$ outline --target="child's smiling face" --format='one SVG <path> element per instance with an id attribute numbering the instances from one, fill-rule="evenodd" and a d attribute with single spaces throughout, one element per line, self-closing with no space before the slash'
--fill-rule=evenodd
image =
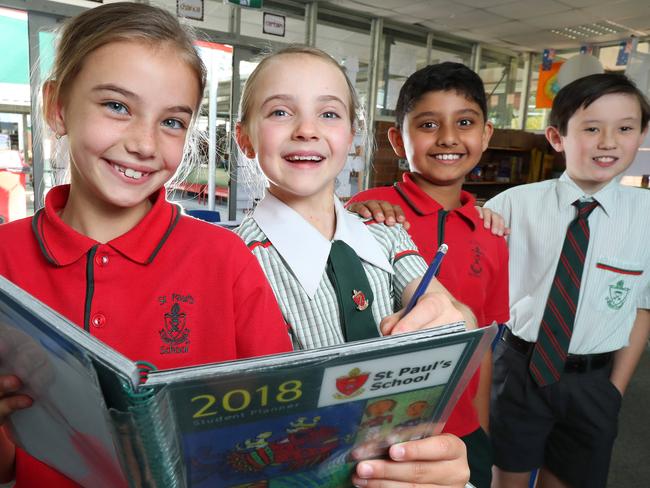
<path id="1" fill-rule="evenodd" d="M 270 60 L 259 75 L 255 88 L 250 119 L 241 128 L 240 145 L 248 156 L 256 156 L 262 170 L 269 181 L 271 192 L 286 203 L 298 199 L 332 199 L 336 175 L 342 170 L 354 135 L 350 115 L 350 94 L 345 75 L 331 63 L 312 55 L 301 54 L 284 54 Z"/>
<path id="2" fill-rule="evenodd" d="M 466 174 L 470 172 L 480 160 L 483 152 L 486 149 L 493 130 L 491 122 L 484 122 L 484 115 L 480 106 L 465 95 L 454 90 L 438 90 L 428 92 L 422 95 L 405 117 L 401 130 L 393 127 L 389 131 L 389 138 L 397 155 L 408 160 L 411 171 L 417 174 L 429 183 L 438 186 L 462 185 Z"/>
<path id="3" fill-rule="evenodd" d="M 181 162 L 186 135 L 199 97 L 197 76 L 171 44 L 154 47 L 145 43 L 133 41 L 120 41 L 107 44 L 90 53 L 84 61 L 83 66 L 52 111 L 48 121 L 53 129 L 68 136 L 71 160 L 71 181 L 76 194 L 84 196 L 84 202 L 108 208 L 134 208 L 148 205 L 148 197 L 159 189 L 171 178 Z"/>
<path id="4" fill-rule="evenodd" d="M 629 94 L 613 93 L 602 96 L 585 108 L 578 109 L 569 119 L 565 136 L 561 135 L 555 127 L 549 127 L 546 132 L 548 138 L 555 150 L 565 152 L 567 172 L 574 182 L 586 192 L 592 194 L 601 189 L 630 166 L 634 159 L 648 129 L 641 127 L 641 109 L 637 97 Z"/>

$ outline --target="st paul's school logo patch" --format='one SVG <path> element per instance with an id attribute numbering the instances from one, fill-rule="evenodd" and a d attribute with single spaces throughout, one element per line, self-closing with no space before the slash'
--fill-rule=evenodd
<path id="1" fill-rule="evenodd" d="M 630 288 L 626 287 L 624 282 L 625 281 L 621 280 L 613 285 L 609 285 L 609 295 L 606 299 L 607 306 L 614 310 L 619 310 L 624 304 L 629 294 Z"/>
<path id="2" fill-rule="evenodd" d="M 187 314 L 182 308 L 180 302 L 173 303 L 169 311 L 164 313 L 163 320 L 163 327 L 159 331 L 159 335 L 163 343 L 160 348 L 160 354 L 173 354 L 186 353 L 189 351 L 190 335 L 190 328 L 187 327 Z"/>

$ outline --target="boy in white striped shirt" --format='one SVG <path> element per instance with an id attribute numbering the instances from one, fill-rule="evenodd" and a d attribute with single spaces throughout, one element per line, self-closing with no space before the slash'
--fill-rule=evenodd
<path id="1" fill-rule="evenodd" d="M 495 454 L 494 487 L 527 487 L 531 470 L 540 467 L 540 486 L 605 488 L 622 396 L 646 345 L 650 331 L 650 191 L 621 186 L 617 177 L 630 166 L 647 131 L 650 107 L 642 93 L 622 74 L 597 74 L 580 79 L 564 87 L 555 98 L 546 137 L 556 150 L 565 153 L 566 171 L 560 178 L 512 188 L 489 201 L 485 206 L 501 214 L 512 231 L 508 242 L 510 257 L 510 322 L 495 351 L 490 425 Z M 576 206 L 585 201 L 596 201 L 597 205 L 580 225 L 586 233 L 586 251 L 579 250 L 575 238 L 567 229 L 576 218 Z M 536 354 L 557 376 L 548 383 L 529 373 L 529 366 L 537 373 Z M 581 276 L 568 264 L 565 237 L 569 246 L 582 257 Z M 560 267 L 575 280 L 575 300 L 569 299 L 570 291 L 562 285 Z M 555 292 L 570 305 L 564 308 L 553 301 Z M 551 361 L 556 353 L 560 363 Z M 568 337 L 560 338 L 562 328 Z M 561 349 L 564 340 L 569 348 Z"/>

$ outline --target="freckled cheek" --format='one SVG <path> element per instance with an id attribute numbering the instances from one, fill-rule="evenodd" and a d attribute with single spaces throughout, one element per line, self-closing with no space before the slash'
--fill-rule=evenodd
<path id="1" fill-rule="evenodd" d="M 183 157 L 184 141 L 179 142 L 171 144 L 164 149 L 163 156 L 166 167 L 170 170 L 175 171 L 181 163 Z"/>
<path id="2" fill-rule="evenodd" d="M 93 126 L 89 125 L 85 129 L 73 132 L 69 135 L 71 150 L 76 157 L 79 157 L 80 153 L 100 157 L 113 146 L 114 139 L 109 132 L 92 130 Z"/>

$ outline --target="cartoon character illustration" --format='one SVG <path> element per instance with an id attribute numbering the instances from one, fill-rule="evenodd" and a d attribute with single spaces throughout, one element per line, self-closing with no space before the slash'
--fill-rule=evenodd
<path id="1" fill-rule="evenodd" d="M 244 442 L 244 446 L 242 449 L 241 444 L 237 443 L 237 449 L 241 450 L 262 448 L 266 447 L 268 444 L 266 440 L 272 436 L 272 432 L 262 432 L 256 436 L 255 440 L 247 439 Z"/>
<path id="2" fill-rule="evenodd" d="M 428 433 L 432 426 L 430 420 L 430 410 L 431 404 L 424 400 L 415 400 L 408 405 L 405 410 L 406 419 L 396 424 L 391 432 L 387 437 L 391 444 L 405 441 L 406 440 L 420 438 Z"/>
<path id="3" fill-rule="evenodd" d="M 365 416 L 368 418 L 359 426 L 362 428 L 367 428 L 380 427 L 386 423 L 391 423 L 393 419 L 393 415 L 391 413 L 397 404 L 395 400 L 391 398 L 386 398 L 367 404 L 365 411 Z"/>
<path id="4" fill-rule="evenodd" d="M 316 465 L 324 461 L 339 445 L 338 428 L 329 426 L 319 426 L 320 417 L 314 417 L 311 421 L 306 417 L 301 417 L 289 424 L 286 430 L 286 435 L 278 439 L 271 439 L 272 434 L 268 432 L 258 435 L 256 441 L 244 442 L 244 448 L 238 445 L 236 450 L 229 452 L 226 456 L 227 463 L 238 472 L 258 472 L 269 466 L 275 466 L 288 471 L 294 471 Z"/>
<path id="5" fill-rule="evenodd" d="M 408 417 L 408 419 L 398 424 L 397 427 L 409 427 L 413 426 L 418 425 L 423 422 L 423 415 L 427 410 L 429 406 L 429 402 L 422 400 L 418 400 L 409 404 L 406 410 L 406 414 Z"/>

